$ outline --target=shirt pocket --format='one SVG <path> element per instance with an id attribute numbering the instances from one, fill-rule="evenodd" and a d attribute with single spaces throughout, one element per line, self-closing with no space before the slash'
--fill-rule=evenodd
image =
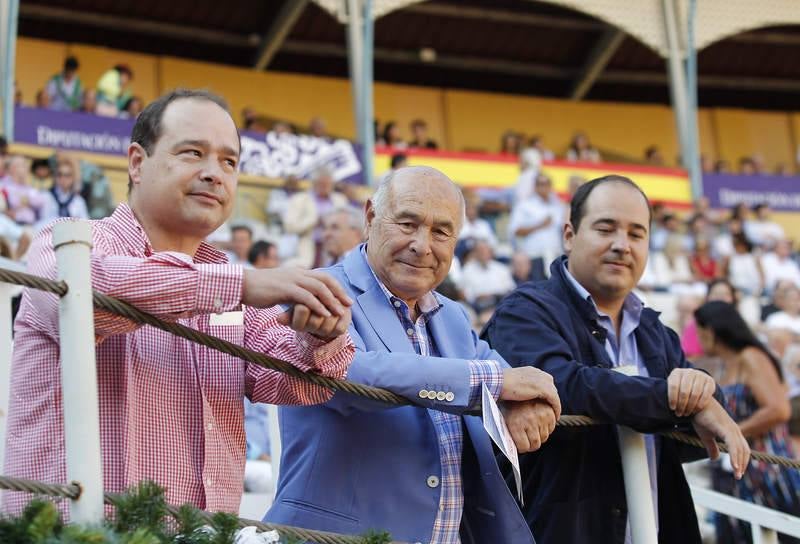
<path id="1" fill-rule="evenodd" d="M 199 367 L 205 391 L 210 401 L 228 403 L 241 404 L 244 393 L 244 382 L 246 367 L 246 362 L 240 359 L 204 345 L 201 350 L 201 355 Z M 244 338 L 244 325 L 208 325 L 206 333 L 212 336 L 239 346 L 243 346 Z"/>

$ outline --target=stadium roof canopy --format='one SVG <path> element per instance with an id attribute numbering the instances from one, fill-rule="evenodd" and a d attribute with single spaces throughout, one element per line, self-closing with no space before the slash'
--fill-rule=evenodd
<path id="1" fill-rule="evenodd" d="M 433 0 L 427 1 L 375 0 L 375 80 L 409 84 L 580 99 L 670 103 L 659 10 L 661 0 L 626 2 L 615 0 Z M 19 30 L 21 36 L 100 45 L 108 47 L 262 69 L 343 77 L 348 77 L 345 18 L 341 9 L 343 0 L 201 0 L 21 0 Z M 800 111 L 800 13 L 795 0 L 755 2 L 748 0 L 702 0 L 698 1 L 697 30 L 700 105 Z M 679 0 L 685 18 L 688 0 Z"/>

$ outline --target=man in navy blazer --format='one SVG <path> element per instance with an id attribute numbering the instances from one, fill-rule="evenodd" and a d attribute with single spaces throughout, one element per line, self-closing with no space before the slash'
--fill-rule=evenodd
<path id="1" fill-rule="evenodd" d="M 553 375 L 566 413 L 590 416 L 604 422 L 622 424 L 645 434 L 681 425 L 694 426 L 713 458 L 718 453 L 712 437 L 722 438 L 730 450 L 736 476 L 740 478 L 748 462 L 749 448 L 739 429 L 715 397 L 721 395 L 710 376 L 691 367 L 684 358 L 677 335 L 659 322 L 657 312 L 645 307 L 632 291 L 645 268 L 648 252 L 650 213 L 647 198 L 634 182 L 622 176 L 609 176 L 588 182 L 577 191 L 571 203 L 570 222 L 564 226 L 563 239 L 566 255 L 552 262 L 550 280 L 523 284 L 501 302 L 482 335 L 514 366 L 533 365 Z M 607 425 L 559 429 L 544 447 L 521 458 L 526 517 L 536 538 L 544 543 L 575 544 L 631 542 L 616 426 Z M 645 435 L 651 491 L 654 498 L 659 544 L 701 543 L 694 505 L 681 465 L 690 450 L 656 435 Z M 611 369 L 620 366 L 633 366 L 638 374 L 632 377 Z M 693 449 L 694 459 L 703 450 Z"/>
<path id="2" fill-rule="evenodd" d="M 329 402 L 313 409 L 280 410 L 283 450 L 276 499 L 265 517 L 266 521 L 357 535 L 371 529 L 388 531 L 394 540 L 436 544 L 534 543 L 531 532 L 500 472 L 491 443 L 479 417 L 463 415 L 479 405 L 484 385 L 496 399 L 507 401 L 510 410 L 525 409 L 525 416 L 510 431 L 520 451 L 532 451 L 548 438 L 561 409 L 551 376 L 531 367 L 511 369 L 497 353 L 475 335 L 460 305 L 432 291 L 447 275 L 464 215 L 464 200 L 458 188 L 444 174 L 428 167 L 408 167 L 398 170 L 382 183 L 366 207 L 367 243 L 352 250 L 341 263 L 327 270 L 342 284 L 354 300 L 351 333 L 357 352 L 346 379 L 391 390 L 416 403 L 410 406 L 391 406 L 340 392 Z"/>

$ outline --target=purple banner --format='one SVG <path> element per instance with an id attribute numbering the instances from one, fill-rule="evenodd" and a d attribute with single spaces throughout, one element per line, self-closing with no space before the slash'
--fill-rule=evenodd
<path id="1" fill-rule="evenodd" d="M 14 141 L 29 144 L 68 150 L 119 155 L 126 155 L 134 122 L 126 119 L 111 118 L 81 113 L 62 112 L 35 108 L 17 107 L 15 111 L 15 120 Z"/>
<path id="2" fill-rule="evenodd" d="M 245 173 L 274 178 L 283 178 L 291 174 L 305 179 L 318 167 L 327 167 L 336 181 L 364 182 L 360 146 L 344 139 L 331 140 L 305 135 L 264 133 L 242 133 L 240 170 Z M 134 120 L 103 117 L 89 114 L 64 112 L 18 106 L 15 110 L 15 131 L 14 138 L 16 142 L 68 150 L 119 155 L 126 155 Z"/>
<path id="3" fill-rule="evenodd" d="M 758 204 L 767 204 L 772 210 L 790 212 L 800 212 L 800 177 L 796 176 L 790 177 L 763 175 L 703 174 L 703 192 L 709 198 L 711 206 L 715 208 L 730 208 L 740 203 L 745 203 L 748 207 Z"/>

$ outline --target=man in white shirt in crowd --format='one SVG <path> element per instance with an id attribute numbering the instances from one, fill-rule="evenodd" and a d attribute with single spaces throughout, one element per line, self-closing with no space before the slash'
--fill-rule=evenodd
<path id="1" fill-rule="evenodd" d="M 785 238 L 785 233 L 782 227 L 777 223 L 769 219 L 770 209 L 766 204 L 758 204 L 752 207 L 754 219 L 745 221 L 744 227 L 745 233 L 750 241 L 755 245 L 767 249 L 771 249 L 776 243 L 776 242 Z"/>
<path id="2" fill-rule="evenodd" d="M 470 258 L 463 268 L 462 273 L 462 286 L 466 300 L 471 304 L 475 304 L 479 299 L 492 298 L 498 299 L 513 290 L 516 286 L 508 266 L 495 260 L 491 246 L 485 240 L 477 240 Z"/>
<path id="3" fill-rule="evenodd" d="M 546 175 L 541 173 L 535 178 L 534 191 L 527 199 L 518 202 L 512 211 L 509 226 L 510 237 L 516 238 L 516 247 L 528 255 L 533 264 L 533 274 L 532 279 L 543 279 L 551 261 L 562 253 L 561 234 L 565 219 L 565 206 L 552 189 L 552 180 Z"/>
<path id="4" fill-rule="evenodd" d="M 466 219 L 459 234 L 459 240 L 473 239 L 486 241 L 490 246 L 492 250 L 496 249 L 498 242 L 495 234 L 491 226 L 486 220 L 479 217 L 480 197 L 475 193 L 471 191 L 464 191 Z"/>
<path id="5" fill-rule="evenodd" d="M 780 306 L 780 311 L 773 313 L 766 318 L 765 325 L 768 330 L 784 329 L 792 332 L 796 342 L 800 337 L 800 289 L 796 286 L 786 286 L 782 294 L 782 298 Z"/>
<path id="6" fill-rule="evenodd" d="M 800 266 L 791 258 L 791 242 L 785 239 L 781 239 L 775 243 L 774 251 L 764 254 L 761 258 L 761 267 L 764 272 L 766 289 L 772 291 L 780 280 L 789 280 L 793 282 L 795 286 L 800 287 Z"/>

